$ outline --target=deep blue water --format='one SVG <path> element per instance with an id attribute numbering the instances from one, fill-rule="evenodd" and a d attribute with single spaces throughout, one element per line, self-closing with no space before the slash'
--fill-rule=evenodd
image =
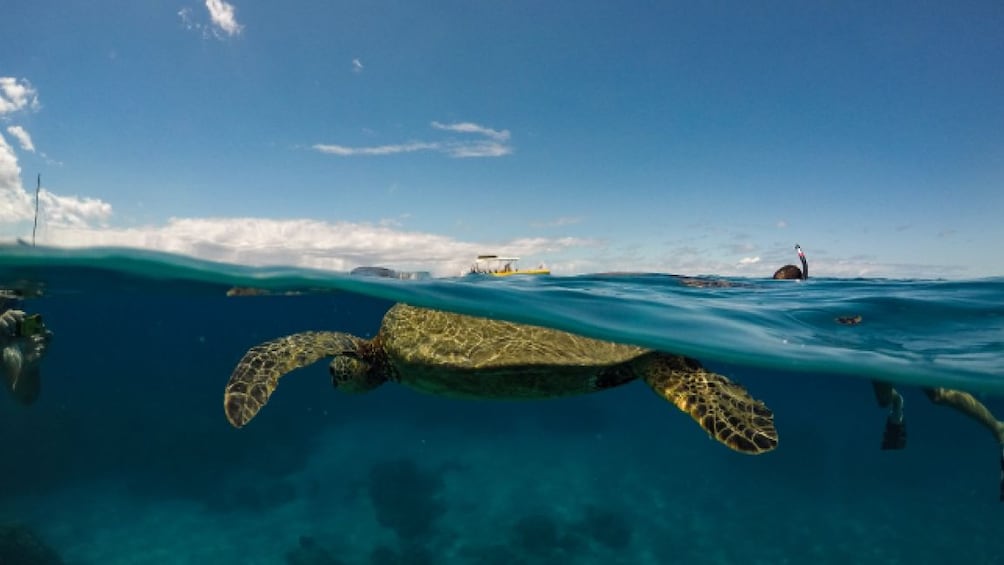
<path id="1" fill-rule="evenodd" d="M 1004 389 L 1004 280 L 954 281 L 812 280 L 806 282 L 739 280 L 733 288 L 693 288 L 665 275 L 608 275 L 491 280 L 393 281 L 290 269 L 255 269 L 211 264 L 178 257 L 111 250 L 59 251 L 13 248 L 0 251 L 0 285 L 41 284 L 43 296 L 26 300 L 24 309 L 42 314 L 55 336 L 43 365 L 43 394 L 32 407 L 0 399 L 0 523 L 18 520 L 73 564 L 215 563 L 1004 563 L 1004 503 L 998 501 L 1000 447 L 986 430 L 954 411 L 930 404 L 917 385 L 938 385 L 973 390 L 997 415 L 1004 415 L 1004 403 L 992 395 Z M 391 385 L 354 397 L 331 389 L 324 362 L 285 377 L 269 405 L 245 429 L 232 429 L 222 414 L 222 390 L 234 365 L 250 345 L 306 329 L 330 329 L 372 336 L 387 308 L 396 300 L 540 324 L 695 356 L 710 368 L 739 381 L 773 409 L 781 441 L 777 451 L 754 457 L 737 454 L 710 440 L 691 420 L 638 383 L 588 396 L 533 402 L 465 401 L 434 397 Z M 895 380 L 906 397 L 909 443 L 903 451 L 879 450 L 886 412 L 876 405 L 868 378 Z M 227 298 L 225 291 L 236 284 L 305 294 Z M 836 316 L 863 315 L 857 326 L 838 325 Z"/>

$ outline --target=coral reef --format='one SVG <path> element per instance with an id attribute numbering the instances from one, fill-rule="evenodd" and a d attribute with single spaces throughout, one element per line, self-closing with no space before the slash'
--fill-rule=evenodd
<path id="1" fill-rule="evenodd" d="M 479 565 L 513 565 L 526 563 L 526 560 L 512 548 L 505 544 L 495 544 L 497 545 L 477 546 L 470 546 L 466 547 L 461 550 L 462 563 L 475 563 Z"/>
<path id="2" fill-rule="evenodd" d="M 632 538 L 632 531 L 622 515 L 610 509 L 591 505 L 586 507 L 583 517 L 573 525 L 575 531 L 593 541 L 614 550 L 622 550 L 629 546 Z"/>
<path id="3" fill-rule="evenodd" d="M 380 546 L 374 549 L 370 558 L 370 565 L 432 565 L 437 562 L 429 550 L 419 545 L 414 545 L 410 544 L 405 548 L 397 551 L 386 546 Z"/>
<path id="4" fill-rule="evenodd" d="M 329 552 L 317 544 L 316 540 L 309 536 L 301 536 L 297 547 L 289 551 L 285 555 L 285 560 L 288 565 L 342 565 L 342 562 L 333 557 Z"/>
<path id="5" fill-rule="evenodd" d="M 575 521 L 567 522 L 547 513 L 534 513 L 523 516 L 513 524 L 510 534 L 510 543 L 505 552 L 498 552 L 500 557 L 495 562 L 512 561 L 512 551 L 531 562 L 565 562 L 574 559 L 576 554 L 604 549 L 617 553 L 625 549 L 630 545 L 633 533 L 622 514 L 611 509 L 595 505 L 584 507 L 582 516 Z M 492 551 L 480 547 L 480 552 L 484 558 L 492 558 Z"/>
<path id="6" fill-rule="evenodd" d="M 16 523 L 0 524 L 0 564 L 33 565 L 62 565 L 63 561 L 59 555 L 42 541 L 35 533 L 23 525 Z"/>
<path id="7" fill-rule="evenodd" d="M 440 500 L 443 483 L 438 474 L 422 470 L 412 459 L 397 459 L 378 463 L 372 466 L 367 481 L 367 490 L 375 511 L 377 520 L 381 525 L 394 531 L 402 542 L 411 542 L 426 537 L 433 532 L 436 522 L 445 513 L 446 507 Z"/>
<path id="8" fill-rule="evenodd" d="M 575 538 L 567 533 L 554 517 L 540 513 L 535 513 L 524 516 L 513 525 L 511 534 L 512 544 L 527 556 L 555 559 L 565 556 L 574 551 L 579 544 Z"/>
<path id="9" fill-rule="evenodd" d="M 224 484 L 213 492 L 206 495 L 203 500 L 207 507 L 218 512 L 266 512 L 291 502 L 298 498 L 297 489 L 290 480 L 267 480 L 260 478 L 244 477 L 242 481 L 236 481 L 232 484 Z"/>

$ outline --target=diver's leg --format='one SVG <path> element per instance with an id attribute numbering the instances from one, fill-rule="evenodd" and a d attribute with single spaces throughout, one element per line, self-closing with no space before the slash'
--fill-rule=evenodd
<path id="1" fill-rule="evenodd" d="M 889 407 L 889 413 L 887 418 L 882 440 L 881 449 L 886 450 L 896 450 L 905 448 L 907 440 L 904 410 L 904 401 L 902 395 L 888 382 L 872 380 L 873 387 L 877 401 L 881 407 Z"/>
<path id="2" fill-rule="evenodd" d="M 873 389 L 878 405 L 883 408 L 889 407 L 892 400 L 892 396 L 894 389 L 890 383 L 882 381 L 872 380 Z"/>
<path id="3" fill-rule="evenodd" d="M 924 390 L 930 400 L 936 404 L 949 406 L 965 414 L 991 431 L 996 441 L 1004 445 L 1004 423 L 997 420 L 987 407 L 969 393 L 945 388 L 925 388 Z"/>
<path id="4" fill-rule="evenodd" d="M 1004 424 L 996 419 L 987 407 L 969 393 L 940 387 L 923 389 L 931 401 L 937 404 L 950 406 L 972 418 L 990 430 L 1000 447 L 1001 451 L 1000 501 L 1004 502 Z"/>

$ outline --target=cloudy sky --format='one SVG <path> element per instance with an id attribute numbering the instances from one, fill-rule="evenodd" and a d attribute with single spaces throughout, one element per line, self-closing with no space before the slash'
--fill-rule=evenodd
<path id="1" fill-rule="evenodd" d="M 477 253 L 519 254 L 527 267 L 546 262 L 557 274 L 620 270 L 761 276 L 794 259 L 793 244 L 801 243 L 817 276 L 967 277 L 1004 276 L 1004 4 L 998 0 L 946 2 L 617 2 L 575 1 L 445 2 L 305 0 L 293 3 L 210 0 L 75 2 L 13 0 L 0 5 L 0 239 L 30 238 L 37 176 L 41 174 L 39 243 L 63 246 L 114 245 L 139 246 L 246 264 L 284 264 L 339 269 L 371 264 L 456 275 Z"/>

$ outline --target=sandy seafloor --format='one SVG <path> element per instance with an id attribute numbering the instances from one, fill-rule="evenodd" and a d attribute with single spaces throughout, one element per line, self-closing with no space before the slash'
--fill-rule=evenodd
<path id="1" fill-rule="evenodd" d="M 221 296 L 153 294 L 120 286 L 109 292 L 62 293 L 28 301 L 27 308 L 41 313 L 56 334 L 43 367 L 43 393 L 38 403 L 27 408 L 0 398 L 0 522 L 17 521 L 31 528 L 68 563 L 80 565 L 215 563 L 221 564 L 546 563 L 766 563 L 1004 563 L 1004 503 L 998 501 L 999 449 L 988 432 L 951 410 L 931 405 L 917 387 L 905 386 L 910 445 L 898 453 L 878 450 L 885 418 L 864 378 L 744 367 L 706 360 L 706 365 L 743 383 L 774 410 L 781 443 L 776 452 L 754 457 L 734 453 L 714 442 L 687 417 L 638 382 L 595 395 L 535 402 L 462 401 L 429 396 L 391 384 L 357 397 L 331 390 L 324 363 L 287 376 L 269 405 L 246 429 L 231 429 L 222 413 L 222 390 L 234 364 L 248 347 L 266 339 L 304 329 L 330 329 L 372 335 L 388 302 L 345 292 L 321 296 L 225 298 Z M 1004 414 L 1004 401 L 986 398 L 992 409 Z"/>

